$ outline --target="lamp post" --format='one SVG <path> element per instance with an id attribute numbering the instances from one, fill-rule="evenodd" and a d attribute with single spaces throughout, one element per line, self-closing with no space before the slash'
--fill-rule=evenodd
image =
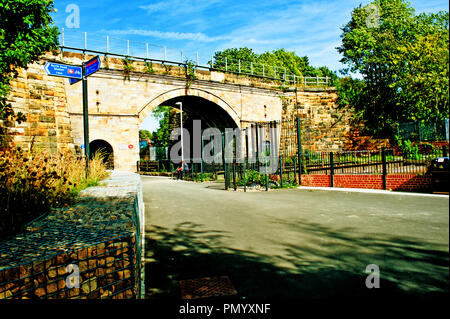
<path id="1" fill-rule="evenodd" d="M 175 104 L 180 106 L 180 118 L 181 136 L 181 161 L 183 164 L 183 157 L 184 153 L 183 149 L 184 145 L 183 134 L 183 115 L 182 102 L 176 102 Z"/>

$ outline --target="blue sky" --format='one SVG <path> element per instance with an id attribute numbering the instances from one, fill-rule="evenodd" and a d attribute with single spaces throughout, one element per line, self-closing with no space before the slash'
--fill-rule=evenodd
<path id="1" fill-rule="evenodd" d="M 183 49 L 183 58 L 195 59 L 198 51 L 200 64 L 206 63 L 215 51 L 233 47 L 248 47 L 259 53 L 284 48 L 301 56 L 308 56 L 313 66 L 326 66 L 337 71 L 343 68 L 339 61 L 340 57 L 335 48 L 340 45 L 341 28 L 350 18 L 352 9 L 361 4 L 369 4 L 368 0 L 320 0 L 316 1 L 260 0 L 241 1 L 197 0 L 130 0 L 126 1 L 98 0 L 84 1 L 67 0 L 55 0 L 55 7 L 59 11 L 53 14 L 55 24 L 61 28 L 65 28 L 65 45 L 84 45 L 84 32 L 88 32 L 88 48 L 106 49 L 106 35 L 110 36 L 109 46 L 111 51 L 126 53 L 127 43 L 124 39 L 130 40 L 130 54 L 135 55 L 146 55 L 146 43 L 150 43 L 150 57 L 161 58 L 166 45 L 166 57 L 171 60 L 179 60 Z M 409 2 L 416 9 L 416 13 L 449 10 L 449 2 L 444 0 L 414 0 Z M 80 8 L 80 28 L 68 28 L 66 21 L 70 13 L 66 13 L 66 7 L 72 3 Z"/>

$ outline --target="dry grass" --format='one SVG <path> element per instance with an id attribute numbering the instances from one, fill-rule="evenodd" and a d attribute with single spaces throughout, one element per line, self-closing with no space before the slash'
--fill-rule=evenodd
<path id="1" fill-rule="evenodd" d="M 43 214 L 49 212 L 51 208 L 72 204 L 80 190 L 96 185 L 99 181 L 107 176 L 106 168 L 101 154 L 97 154 L 90 162 L 90 170 L 87 177 L 84 160 L 71 154 L 51 154 L 44 152 L 23 152 L 13 149 L 0 150 L 0 238 L 19 232 L 26 223 Z"/>

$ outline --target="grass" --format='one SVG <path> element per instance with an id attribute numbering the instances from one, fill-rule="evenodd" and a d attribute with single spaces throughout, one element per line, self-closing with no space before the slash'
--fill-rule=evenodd
<path id="1" fill-rule="evenodd" d="M 99 181 L 108 176 L 102 153 L 97 153 L 90 162 L 90 173 L 86 176 L 84 159 L 70 154 L 52 154 L 45 152 L 25 152 L 13 149 L 0 150 L 0 239 L 22 231 L 23 226 L 37 217 L 48 212 L 53 208 L 65 206 L 72 204 L 80 191 L 88 187 L 98 185 Z"/>

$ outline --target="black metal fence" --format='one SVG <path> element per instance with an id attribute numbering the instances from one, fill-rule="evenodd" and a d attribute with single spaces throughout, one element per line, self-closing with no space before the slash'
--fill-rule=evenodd
<path id="1" fill-rule="evenodd" d="M 442 119 L 431 122 L 423 122 L 419 121 L 400 123 L 398 126 L 398 135 L 407 140 L 416 141 L 449 141 L 449 119 Z"/>
<path id="2" fill-rule="evenodd" d="M 241 157 L 237 156 L 239 144 L 234 141 L 234 149 L 232 157 L 224 158 L 224 147 L 214 163 L 207 163 L 201 158 L 195 159 L 185 159 L 190 169 L 182 174 L 184 179 L 198 181 L 219 180 L 225 182 L 225 189 L 232 188 L 236 189 L 241 188 L 246 191 L 248 187 L 279 188 L 288 187 L 301 184 L 300 176 L 304 174 L 326 174 L 331 176 L 341 174 L 379 174 L 385 176 L 389 174 L 425 174 L 429 169 L 432 160 L 438 157 L 447 156 L 447 147 L 422 150 L 415 146 L 392 149 L 387 149 L 356 151 L 316 152 L 302 149 L 301 142 L 301 123 L 299 118 L 290 118 L 277 122 L 255 123 L 248 123 L 247 128 L 242 130 L 244 137 L 241 142 L 242 152 Z M 137 163 L 137 171 L 162 171 L 176 173 L 176 166 L 168 160 L 158 161 L 141 161 Z M 279 149 L 274 150 L 273 145 Z"/>

